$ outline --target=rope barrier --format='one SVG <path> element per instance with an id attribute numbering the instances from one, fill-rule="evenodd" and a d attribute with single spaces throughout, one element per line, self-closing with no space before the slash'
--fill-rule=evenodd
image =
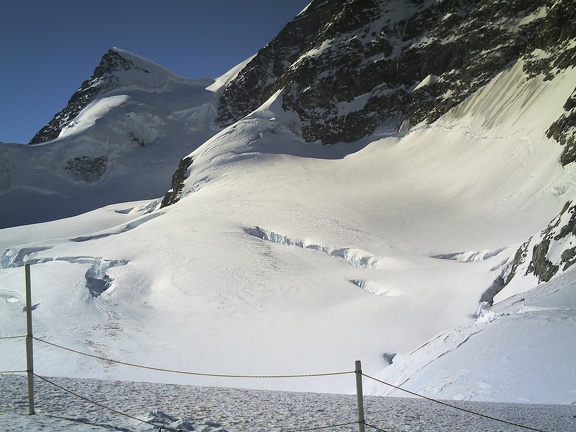
<path id="1" fill-rule="evenodd" d="M 126 430 L 128 429 L 115 427 L 107 424 L 101 424 L 90 422 L 84 419 L 80 420 L 68 417 L 59 416 L 51 414 L 47 414 L 43 413 L 42 415 L 46 417 L 63 420 L 73 423 L 77 423 L 80 422 L 84 424 L 88 424 L 88 425 L 110 430 L 110 429 L 124 431 L 128 431 Z"/>
<path id="2" fill-rule="evenodd" d="M 73 395 L 74 396 L 85 401 L 117 414 L 137 421 L 155 427 L 159 426 L 150 422 L 112 408 L 92 400 L 62 386 L 48 379 L 38 375 L 34 373 L 34 376 L 60 389 L 61 390 Z M 170 431 L 179 432 L 178 430 L 162 425 L 162 429 L 168 430 Z"/>
<path id="3" fill-rule="evenodd" d="M 32 336 L 31 323 L 32 319 L 30 312 L 33 308 L 28 308 L 28 335 L 6 336 L 1 336 L 0 340 L 20 339 L 27 338 L 27 353 L 32 346 L 32 340 L 63 350 L 84 356 L 111 363 L 137 368 L 162 372 L 205 377 L 222 378 L 257 379 L 300 378 L 335 376 L 342 375 L 357 374 L 357 380 L 360 384 L 358 388 L 359 396 L 358 409 L 361 420 L 323 426 L 295 429 L 282 429 L 286 432 L 302 432 L 322 430 L 354 425 L 363 425 L 377 431 L 390 432 L 375 425 L 364 422 L 361 399 L 362 391 L 360 375 L 367 378 L 398 390 L 434 403 L 490 420 L 535 432 L 547 432 L 543 430 L 484 414 L 436 399 L 428 397 L 378 379 L 362 372 L 358 360 L 356 370 L 350 371 L 301 374 L 273 375 L 255 375 L 221 374 L 186 371 L 154 367 L 112 359 L 80 351 Z M 28 385 L 31 414 L 34 414 L 33 407 L 33 383 L 30 377 L 34 376 L 55 387 L 80 399 L 116 414 L 162 430 L 179 432 L 179 430 L 167 426 L 155 424 L 148 420 L 144 420 L 97 402 L 79 394 L 33 372 L 31 364 L 32 359 L 30 351 L 28 371 L 0 371 L 0 374 L 28 373 Z M 26 265 L 27 277 L 27 298 L 30 299 L 29 288 L 29 265 Z M 47 416 L 72 421 L 79 421 L 74 419 L 46 414 Z M 96 426 L 109 428 L 114 426 L 94 424 Z"/>
<path id="4" fill-rule="evenodd" d="M 36 374 L 34 376 L 46 382 L 59 389 L 87 402 L 120 415 L 154 427 L 160 427 L 160 430 L 179 432 L 181 431 L 164 425 L 157 425 L 151 422 L 139 418 L 115 409 L 85 397 L 46 378 Z M 348 423 L 333 424 L 331 425 L 314 427 L 301 429 L 285 429 L 285 432 L 303 432 L 333 428 L 357 424 L 357 422 L 346 422 Z M 71 421 L 75 421 L 75 419 L 47 414 L 45 414 L 46 416 Z M 93 425 L 106 428 L 110 426 L 105 425 L 93 424 Z"/>
<path id="5" fill-rule="evenodd" d="M 356 371 L 331 372 L 311 374 L 273 375 L 252 375 L 218 374 L 176 370 L 149 366 L 116 360 L 83 352 L 41 339 L 33 337 L 34 340 L 51 346 L 77 354 L 112 363 L 138 368 L 163 372 L 187 375 L 221 378 L 262 379 L 293 378 L 321 377 L 342 375 L 349 374 L 355 374 Z M 532 431 L 537 432 L 546 432 L 544 430 L 483 414 L 436 399 L 428 397 L 378 379 L 369 375 L 362 373 L 362 376 L 411 395 L 454 409 L 494 421 Z M 35 376 L 80 398 L 109 410 L 118 414 L 123 415 L 148 424 L 150 423 L 92 401 L 62 387 L 44 378 L 34 374 Z M 345 426 L 357 423 L 357 421 L 333 425 L 303 429 L 289 429 L 294 432 L 327 429 L 333 427 Z M 0 374 L 19 373 L 23 373 L 28 371 L 0 371 Z M 374 425 L 366 424 L 369 427 L 379 431 L 384 431 Z M 10 336 L 2 339 L 12 339 L 25 337 L 27 336 Z"/>
<path id="6" fill-rule="evenodd" d="M 546 431 L 528 426 L 523 425 L 476 412 L 465 408 L 459 407 L 455 405 L 439 400 L 422 395 L 417 393 L 392 384 L 386 382 L 365 374 L 361 374 L 365 377 L 373 380 L 396 389 L 407 393 L 430 401 L 439 404 L 458 410 L 481 417 L 506 424 L 532 431 L 539 432 L 546 432 Z"/>
<path id="7" fill-rule="evenodd" d="M 347 426 L 355 424 L 358 424 L 357 420 L 352 422 L 343 423 L 339 424 L 336 424 L 324 426 L 314 427 L 303 429 L 284 429 L 283 428 L 284 432 L 303 432 L 317 430 L 328 429 L 338 427 Z"/>
<path id="8" fill-rule="evenodd" d="M 366 423 L 365 422 L 365 426 L 366 426 L 381 432 L 390 432 L 384 429 L 382 429 L 376 426 Z"/>
<path id="9" fill-rule="evenodd" d="M 34 337 L 33 340 L 81 355 L 97 359 L 127 366 L 163 372 L 198 376 L 222 378 L 246 378 L 265 379 L 288 378 L 296 378 L 317 377 L 334 376 L 338 375 L 351 374 L 355 373 L 354 371 L 332 372 L 325 373 L 307 374 L 281 375 L 244 375 L 222 374 L 216 374 L 186 371 L 182 371 L 155 367 L 147 366 L 111 359 L 79 351 L 50 342 Z"/>
<path id="10" fill-rule="evenodd" d="M 362 376 L 398 390 L 423 399 L 454 409 L 490 420 L 537 432 L 546 432 L 546 431 L 506 420 L 483 414 L 414 392 L 362 373 Z M 166 369 L 155 368 L 117 361 L 116 363 L 149 369 L 178 373 L 206 376 L 225 377 L 252 378 L 275 378 L 336 375 L 351 373 L 356 372 L 344 372 L 317 374 L 283 375 L 233 375 L 211 374 L 177 371 Z M 149 425 L 158 426 L 148 421 L 143 420 L 94 401 L 78 394 L 55 383 L 43 377 L 33 373 L 34 376 L 60 389 L 88 402 L 115 413 Z M 359 423 L 356 421 L 330 425 L 299 429 L 287 429 L 286 432 L 300 432 L 327 429 L 337 427 L 346 426 Z M 109 361 L 115 362 L 116 361 L 84 353 L 54 344 L 40 339 L 34 338 L 47 344 L 83 355 Z M 385 430 L 371 424 L 365 423 L 366 426 L 376 430 L 386 432 Z M 0 374 L 19 373 L 24 373 L 28 371 L 0 371 Z M 167 430 L 176 430 L 165 426 L 161 426 Z"/>

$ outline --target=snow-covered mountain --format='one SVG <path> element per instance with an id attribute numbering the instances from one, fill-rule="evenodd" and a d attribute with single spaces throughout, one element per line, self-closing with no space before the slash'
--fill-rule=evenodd
<path id="1" fill-rule="evenodd" d="M 67 106 L 45 127 L 37 134 L 28 146 L 3 144 L 0 150 L 0 227 L 29 224 L 71 216 L 113 203 L 137 199 L 153 199 L 164 193 L 170 186 L 170 174 L 178 167 L 179 159 L 218 131 L 212 127 L 212 119 L 216 116 L 215 93 L 205 88 L 215 81 L 211 79 L 193 80 L 176 76 L 157 64 L 120 49 L 111 49 L 102 59 L 92 75 L 72 97 Z"/>
<path id="2" fill-rule="evenodd" d="M 349 1 L 314 1 L 256 55 L 216 80 L 193 80 L 175 76 L 160 66 L 120 49 L 111 49 L 66 106 L 27 146 L 0 145 L 0 336 L 25 334 L 23 264 L 32 263 L 35 334 L 45 340 L 91 354 L 161 368 L 234 375 L 304 374 L 351 370 L 359 358 L 365 372 L 438 398 L 570 403 L 576 400 L 576 372 L 571 365 L 576 353 L 574 202 L 576 198 L 574 151 L 574 109 L 576 36 L 572 24 L 576 8 L 571 1 Z M 280 380 L 227 379 L 174 375 L 89 359 L 36 342 L 36 372 L 41 374 L 331 392 L 350 391 L 355 385 L 349 376 Z M 22 340 L 6 340 L 0 353 L 1 370 L 24 370 L 25 356 Z M 372 384 L 366 390 L 377 395 L 388 391 Z"/>
<path id="3" fill-rule="evenodd" d="M 527 77 L 539 77 L 548 80 L 576 62 L 574 43 L 576 32 L 571 24 L 576 17 L 576 8 L 572 0 L 481 1 L 349 1 L 341 2 L 316 0 L 273 40 L 261 50 L 224 90 L 218 113 L 218 121 L 223 124 L 238 120 L 256 108 L 276 92 L 282 90 L 283 107 L 299 114 L 303 138 L 307 140 L 320 140 L 324 143 L 355 141 L 378 130 L 403 131 L 421 122 L 432 123 L 469 97 L 519 60 Z M 573 91 L 562 115 L 547 132 L 566 145 L 562 160 L 565 164 L 574 160 L 575 115 L 573 111 L 575 95 Z"/>

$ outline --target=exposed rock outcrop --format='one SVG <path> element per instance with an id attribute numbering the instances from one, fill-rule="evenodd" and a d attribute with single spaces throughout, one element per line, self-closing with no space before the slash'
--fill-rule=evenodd
<path id="1" fill-rule="evenodd" d="M 576 203 L 568 201 L 558 216 L 552 220 L 548 226 L 537 235 L 532 237 L 519 247 L 509 270 L 503 278 L 506 285 L 516 278 L 531 275 L 537 278 L 538 282 L 547 282 L 555 276 L 563 272 L 576 263 Z"/>
<path id="2" fill-rule="evenodd" d="M 548 138 L 553 138 L 564 146 L 564 149 L 560 160 L 563 165 L 576 161 L 576 88 L 564 105 L 564 114 L 555 122 L 551 125 L 547 132 Z"/>
<path id="3" fill-rule="evenodd" d="M 171 205 L 179 201 L 184 184 L 185 179 L 188 177 L 188 169 L 192 164 L 194 160 L 190 157 L 186 157 L 181 159 L 178 167 L 176 171 L 172 177 L 171 188 L 166 193 L 161 203 L 161 208 Z"/>
<path id="4" fill-rule="evenodd" d="M 227 125 L 245 116 L 279 90 L 283 90 L 283 107 L 300 115 L 303 137 L 308 141 L 319 140 L 326 145 L 340 141 L 354 141 L 382 128 L 392 132 L 405 130 L 411 124 L 434 121 L 520 59 L 525 60 L 527 76 L 543 75 L 547 79 L 576 63 L 576 26 L 576 4 L 570 0 L 476 1 L 469 0 L 411 1 L 354 0 L 342 1 L 316 0 L 280 32 L 277 37 L 258 53 L 225 89 L 220 100 L 218 119 L 221 125 Z M 567 103 L 566 114 L 550 128 L 549 135 L 567 147 L 561 162 L 566 165 L 574 160 L 574 134 L 576 122 L 571 98 Z"/>

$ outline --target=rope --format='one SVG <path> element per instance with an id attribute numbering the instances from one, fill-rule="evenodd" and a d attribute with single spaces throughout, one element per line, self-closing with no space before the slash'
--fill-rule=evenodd
<path id="1" fill-rule="evenodd" d="M 34 337 L 34 340 L 65 350 L 81 355 L 118 364 L 133 367 L 157 371 L 172 373 L 198 376 L 224 378 L 254 378 L 258 379 L 283 378 L 294 378 L 317 377 L 332 376 L 356 373 L 354 371 L 334 372 L 311 374 L 279 375 L 244 375 L 222 374 L 216 374 L 176 370 L 154 367 L 142 365 L 121 361 L 111 359 L 91 354 L 86 353 L 69 348 L 53 343 Z"/>
<path id="2" fill-rule="evenodd" d="M 284 429 L 285 432 L 301 432 L 317 430 L 328 429 L 338 427 L 351 425 L 356 424 L 359 422 L 355 421 L 354 422 L 350 422 L 325 426 L 314 427 L 303 429 Z"/>
<path id="3" fill-rule="evenodd" d="M 384 429 L 382 429 L 376 426 L 366 423 L 365 422 L 365 426 L 366 426 L 381 432 L 390 432 Z"/>
<path id="4" fill-rule="evenodd" d="M 128 429 L 117 427 L 112 426 L 107 424 L 101 424 L 90 422 L 86 420 L 82 419 L 82 420 L 66 417 L 49 414 L 41 414 L 44 416 L 52 418 L 64 420 L 72 423 L 76 423 L 81 422 L 79 423 L 87 424 L 105 429 L 112 429 L 122 431 L 128 431 Z"/>
<path id="5" fill-rule="evenodd" d="M 0 371 L 0 374 L 12 374 L 21 373 L 25 373 L 28 371 Z"/>
<path id="6" fill-rule="evenodd" d="M 109 362 L 127 366 L 163 372 L 207 377 L 228 378 L 268 379 L 285 378 L 319 377 L 332 376 L 357 373 L 354 371 L 333 372 L 310 374 L 276 375 L 249 375 L 217 374 L 175 370 L 142 365 L 116 360 L 79 351 L 37 338 L 33 337 L 34 340 L 64 350 L 85 356 Z M 464 412 L 491 420 L 521 428 L 537 432 L 546 432 L 546 431 L 483 414 L 464 408 L 439 400 L 425 396 L 378 379 L 369 375 L 362 373 L 363 376 L 370 379 L 393 388 L 423 399 L 458 410 Z M 148 422 L 113 409 L 90 400 L 58 385 L 44 378 L 34 374 L 35 376 L 84 400 L 116 413 L 144 423 L 154 425 Z M 290 429 L 286 431 L 294 432 L 318 430 L 350 425 L 358 422 L 349 422 L 340 424 L 302 429 Z M 370 424 L 365 425 L 379 431 L 386 431 Z M 6 371 L 1 373 L 21 373 L 27 371 Z M 15 336 L 7 338 L 18 338 L 26 336 Z M 174 430 L 165 427 L 163 427 L 169 430 Z"/>
<path id="7" fill-rule="evenodd" d="M 149 421 L 143 420 L 137 417 L 131 415 L 109 407 L 98 402 L 92 400 L 64 387 L 59 385 L 48 379 L 38 375 L 34 373 L 34 376 L 60 389 L 61 390 L 73 395 L 78 398 L 95 405 L 105 409 L 122 416 L 135 420 L 144 424 L 150 425 L 154 427 L 158 427 L 158 425 L 155 425 Z M 162 426 L 162 428 L 170 431 L 179 432 L 178 430 L 166 426 Z"/>
<path id="8" fill-rule="evenodd" d="M 514 426 L 528 430 L 539 432 L 547 432 L 540 429 L 530 427 L 494 417 L 476 412 L 468 409 L 462 408 L 452 404 L 425 396 L 400 387 L 383 381 L 368 375 L 362 374 L 365 377 L 373 380 L 396 389 L 407 393 L 430 401 L 436 403 L 458 410 L 481 417 Z"/>
<path id="9" fill-rule="evenodd" d="M 23 336 L 10 336 L 0 337 L 0 340 L 15 339 L 21 338 L 25 338 L 28 336 L 24 335 L 21 335 Z"/>

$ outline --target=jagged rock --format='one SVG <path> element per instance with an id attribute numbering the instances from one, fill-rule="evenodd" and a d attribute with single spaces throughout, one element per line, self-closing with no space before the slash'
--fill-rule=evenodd
<path id="1" fill-rule="evenodd" d="M 518 249 L 510 268 L 504 278 L 505 285 L 509 283 L 516 277 L 520 277 L 533 274 L 539 282 L 546 282 L 558 274 L 563 272 L 576 263 L 576 205 L 569 201 L 565 205 L 560 214 L 538 235 L 532 237 Z"/>
<path id="2" fill-rule="evenodd" d="M 52 140 L 58 137 L 63 128 L 100 94 L 117 86 L 119 82 L 116 72 L 126 70 L 137 70 L 143 73 L 150 73 L 146 69 L 138 68 L 133 62 L 122 57 L 118 51 L 110 49 L 102 58 L 101 61 L 94 71 L 91 78 L 83 82 L 79 89 L 74 93 L 63 110 L 56 114 L 53 119 L 34 136 L 29 144 L 37 144 Z"/>
<path id="3" fill-rule="evenodd" d="M 491 286 L 483 293 L 479 301 L 480 303 L 479 309 L 477 310 L 476 315 L 477 317 L 481 316 L 482 311 L 485 309 L 483 306 L 484 305 L 492 306 L 494 298 L 504 287 L 505 285 L 504 275 L 499 275 L 493 282 Z"/>
<path id="4" fill-rule="evenodd" d="M 576 87 L 574 91 L 568 99 L 563 107 L 565 112 L 558 120 L 551 125 L 547 132 L 547 136 L 554 139 L 564 146 L 563 152 L 560 158 L 561 164 L 566 165 L 572 162 L 576 161 Z"/>
<path id="5" fill-rule="evenodd" d="M 229 83 L 220 98 L 218 109 L 218 122 L 223 125 L 228 125 L 241 118 L 258 107 L 280 87 L 285 80 L 289 79 L 289 69 L 315 40 L 317 31 L 332 19 L 335 7 L 331 2 L 315 2 L 303 13 L 287 24 L 273 40 L 264 48 L 247 64 L 236 78 Z"/>
<path id="6" fill-rule="evenodd" d="M 167 191 L 161 203 L 160 209 L 161 208 L 171 205 L 177 202 L 180 198 L 181 193 L 184 186 L 184 182 L 188 175 L 188 169 L 192 164 L 194 160 L 190 157 L 186 157 L 182 159 L 181 158 L 178 168 L 172 177 L 171 189 Z"/>
<path id="7" fill-rule="evenodd" d="M 575 64 L 576 50 L 571 42 L 575 37 L 576 6 L 572 0 L 545 0 L 499 1 L 449 0 L 434 2 L 367 0 L 334 1 L 316 0 L 281 31 L 275 39 L 259 52 L 227 87 L 222 94 L 218 110 L 218 120 L 221 125 L 227 125 L 247 115 L 279 90 L 283 90 L 283 107 L 299 114 L 304 139 L 329 144 L 341 141 L 355 141 L 383 127 L 393 132 L 405 129 L 407 125 L 434 121 L 468 97 L 498 74 L 520 59 L 526 61 L 526 73 L 530 76 L 542 75 L 549 79 L 559 71 Z M 562 117 L 549 133 L 567 146 L 562 164 L 574 161 L 574 144 L 575 116 L 571 113 Z M 534 50 L 541 50 L 545 55 L 533 56 Z"/>

